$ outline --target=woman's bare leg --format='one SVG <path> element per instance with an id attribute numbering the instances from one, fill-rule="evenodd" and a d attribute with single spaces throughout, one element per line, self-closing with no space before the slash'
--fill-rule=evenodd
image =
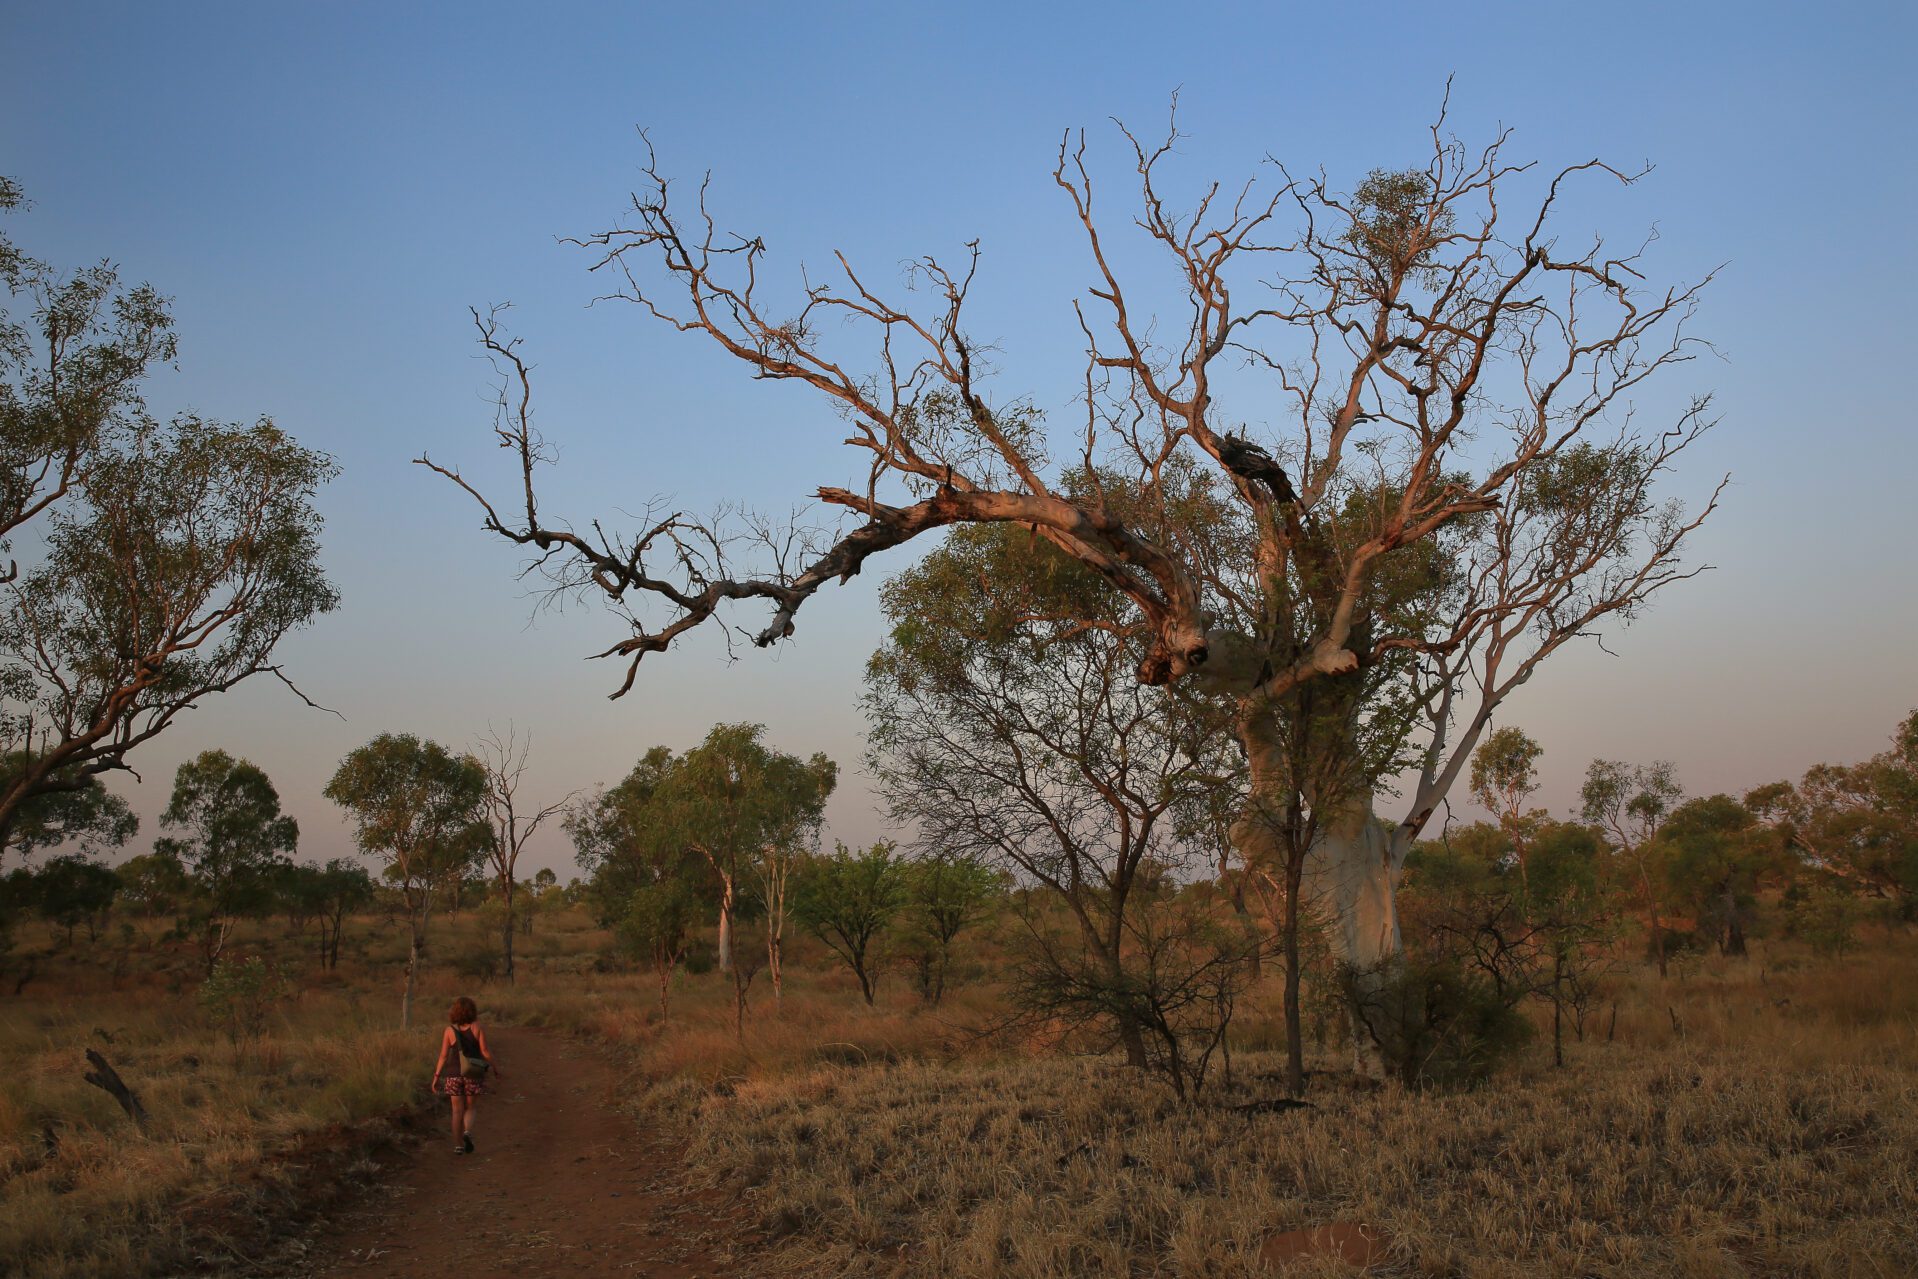
<path id="1" fill-rule="evenodd" d="M 453 1141 L 456 1147 L 460 1146 L 466 1129 L 466 1117 L 468 1106 L 468 1099 L 462 1095 L 455 1094 L 451 1098 L 451 1116 Z"/>
<path id="2" fill-rule="evenodd" d="M 478 1097 L 469 1097 L 466 1101 L 464 1120 L 464 1135 L 470 1135 L 473 1131 L 476 1115 Z"/>

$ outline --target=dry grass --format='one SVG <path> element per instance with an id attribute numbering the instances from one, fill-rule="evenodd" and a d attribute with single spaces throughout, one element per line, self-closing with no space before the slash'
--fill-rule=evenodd
<path id="1" fill-rule="evenodd" d="M 1277 1057 L 1241 1055 L 1234 1089 L 1190 1109 L 1103 1061 L 1053 1058 L 816 1066 L 750 1078 L 716 1092 L 685 1076 L 655 1088 L 649 1104 L 686 1122 L 693 1160 L 711 1179 L 743 1182 L 753 1223 L 784 1240 L 779 1267 L 820 1276 L 914 1274 L 1007 1279 L 1156 1275 L 1225 1277 L 1266 1273 L 1258 1246 L 1271 1233 L 1334 1221 L 1360 1220 L 1389 1230 L 1395 1251 L 1377 1273 L 1473 1276 L 1892 1276 L 1918 1273 L 1918 1159 L 1918 957 L 1909 946 L 1873 959 L 1779 971 L 1779 958 L 1711 964 L 1663 987 L 1641 978 L 1621 993 L 1615 1040 L 1576 1045 L 1566 1071 L 1529 1064 L 1475 1093 L 1440 1095 L 1364 1090 L 1321 1079 L 1309 1111 L 1245 1117 L 1225 1105 L 1276 1093 Z M 1350 1273 L 1336 1261 L 1305 1261 L 1290 1273 Z"/>
<path id="2" fill-rule="evenodd" d="M 993 1277 L 1260 1274 L 1260 1242 L 1285 1229 L 1357 1219 L 1390 1231 L 1395 1251 L 1377 1273 L 1461 1276 L 1888 1276 L 1918 1273 L 1918 1172 L 1918 945 L 1908 938 L 1844 962 L 1774 948 L 1746 962 L 1696 961 L 1667 983 L 1636 972 L 1618 990 L 1614 1039 L 1605 1041 L 1609 1007 L 1563 1073 L 1547 1068 L 1543 1049 L 1478 1093 L 1421 1096 L 1361 1089 L 1329 1072 L 1314 1082 L 1313 1110 L 1246 1117 L 1227 1105 L 1276 1094 L 1277 993 L 1270 982 L 1245 1002 L 1232 1088 L 1192 1108 L 1105 1060 L 1040 1053 L 970 1033 L 997 1012 L 994 987 L 975 977 L 929 1012 L 893 977 L 873 1010 L 823 954 L 796 944 L 779 1006 L 761 975 L 743 1043 L 732 1032 L 729 983 L 717 973 L 680 976 L 669 1022 L 658 1019 L 653 978 L 605 962 L 606 936 L 572 911 L 521 940 L 518 984 L 480 982 L 472 962 L 489 944 L 472 918 L 439 922 L 417 1030 L 396 1031 L 402 927 L 363 919 L 349 935 L 343 981 L 311 972 L 304 951 L 270 923 L 242 942 L 300 972 L 300 993 L 245 1056 L 212 1033 L 195 1003 L 192 959 L 141 937 L 73 955 L 47 955 L 24 995 L 0 1001 L 0 1260 L 30 1277 L 144 1275 L 182 1239 L 177 1209 L 273 1167 L 277 1154 L 329 1128 L 422 1102 L 440 1002 L 469 991 L 492 1019 L 585 1032 L 615 1047 L 653 1082 L 640 1106 L 688 1133 L 690 1179 L 740 1187 L 742 1225 L 776 1239 L 761 1263 L 792 1274 Z M 80 1076 L 86 1047 L 101 1047 L 142 1094 L 155 1120 L 144 1136 Z M 1289 1274 L 1351 1273 L 1334 1260 L 1307 1260 Z"/>
<path id="3" fill-rule="evenodd" d="M 295 994 L 272 1016 L 263 1039 L 240 1048 L 211 1026 L 194 997 L 200 969 L 190 950 L 160 941 L 154 924 L 89 945 L 51 948 L 37 928 L 18 938 L 13 968 L 32 962 L 38 973 L 19 994 L 0 1001 L 0 1206 L 0 1273 L 38 1279 L 145 1275 L 190 1242 L 181 1207 L 279 1173 L 281 1156 L 304 1140 L 431 1103 L 425 1090 L 439 1031 L 439 1007 L 470 982 L 447 966 L 428 972 L 414 1029 L 398 1030 L 400 960 L 405 946 L 403 925 L 370 918 L 353 922 L 340 976 L 315 970 L 310 939 L 287 938 L 278 922 L 267 921 L 241 934 L 237 948 L 267 955 L 294 979 Z M 102 1052 L 139 1096 L 151 1117 L 147 1130 L 139 1131 L 107 1093 L 83 1082 L 88 1048 Z M 579 917 L 552 935 L 530 938 L 533 970 L 562 969 L 595 940 Z M 481 941 L 471 917 L 436 925 L 436 942 L 448 961 Z"/>

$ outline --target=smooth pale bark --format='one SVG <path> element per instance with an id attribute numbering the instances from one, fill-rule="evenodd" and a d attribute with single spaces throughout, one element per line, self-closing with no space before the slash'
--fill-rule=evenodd
<path id="1" fill-rule="evenodd" d="M 1399 867 L 1384 827 L 1375 815 L 1370 794 L 1349 799 L 1321 818 L 1321 835 L 1304 863 L 1303 892 L 1331 924 L 1331 939 L 1336 959 L 1349 970 L 1358 1001 L 1381 988 L 1401 955 L 1402 943 L 1394 896 Z M 1368 1077 L 1384 1078 L 1384 1063 L 1378 1046 L 1353 1007 L 1350 1012 L 1355 1070 Z"/>
<path id="2" fill-rule="evenodd" d="M 718 970 L 723 973 L 731 973 L 733 969 L 732 950 L 733 885 L 730 878 L 721 873 L 722 890 L 719 911 L 717 953 Z"/>

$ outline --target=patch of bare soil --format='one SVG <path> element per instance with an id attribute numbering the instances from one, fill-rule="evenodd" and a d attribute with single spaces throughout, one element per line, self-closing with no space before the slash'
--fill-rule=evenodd
<path id="1" fill-rule="evenodd" d="M 754 1245 L 731 1193 L 687 1188 L 680 1177 L 682 1147 L 665 1135 L 641 1129 L 616 1108 L 622 1078 L 591 1046 L 526 1028 L 488 1028 L 491 1045 L 505 1074 L 479 1106 L 474 1155 L 454 1155 L 445 1103 L 430 1134 L 392 1160 L 375 1187 L 305 1240 L 289 1240 L 279 1251 L 277 1273 L 330 1279 L 471 1279 L 495 1275 L 639 1276 L 660 1279 L 750 1274 L 747 1255 Z"/>

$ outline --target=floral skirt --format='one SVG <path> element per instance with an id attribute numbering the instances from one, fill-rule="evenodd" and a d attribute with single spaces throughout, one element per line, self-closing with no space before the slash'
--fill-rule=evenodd
<path id="1" fill-rule="evenodd" d="M 487 1091 L 483 1080 L 468 1079 L 462 1076 L 456 1075 L 444 1079 L 442 1091 L 448 1097 L 462 1096 L 472 1098 L 481 1096 Z"/>

